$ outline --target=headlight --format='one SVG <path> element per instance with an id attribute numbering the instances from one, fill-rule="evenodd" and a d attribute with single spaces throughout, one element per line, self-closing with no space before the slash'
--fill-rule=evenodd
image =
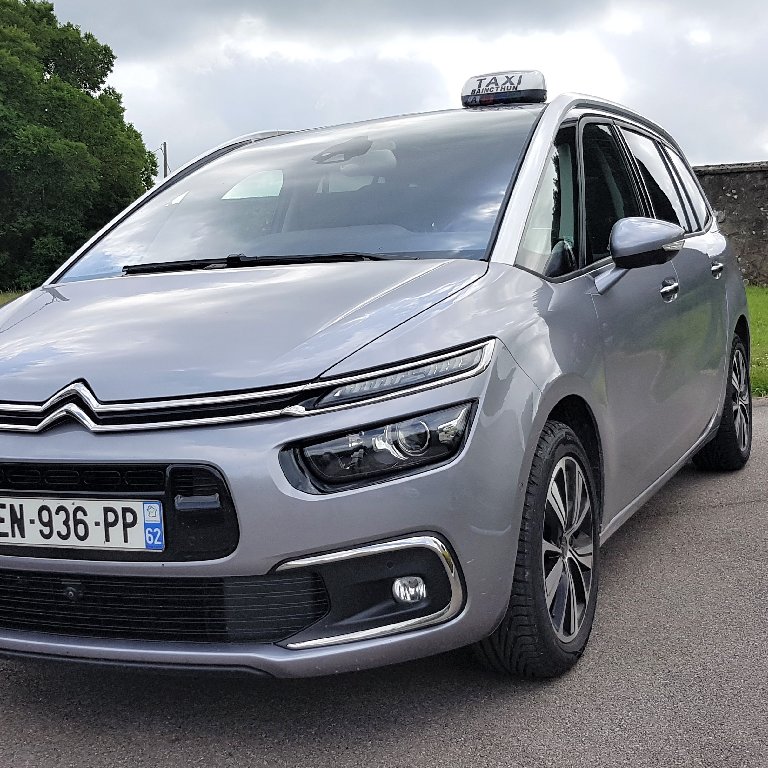
<path id="1" fill-rule="evenodd" d="M 320 443 L 302 446 L 298 451 L 312 476 L 323 484 L 336 486 L 353 484 L 358 481 L 397 474 L 417 467 L 444 462 L 457 454 L 463 444 L 468 428 L 473 407 L 471 403 L 464 404 L 411 417 L 398 422 L 369 427 L 337 436 Z"/>
<path id="2" fill-rule="evenodd" d="M 352 404 L 358 402 L 381 399 L 396 394 L 405 394 L 431 386 L 447 383 L 478 374 L 486 368 L 492 356 L 494 341 L 488 340 L 464 349 L 435 355 L 423 360 L 394 366 L 364 375 L 339 380 L 336 387 L 332 381 L 328 386 L 333 387 L 312 405 L 311 410 L 319 410 Z"/>

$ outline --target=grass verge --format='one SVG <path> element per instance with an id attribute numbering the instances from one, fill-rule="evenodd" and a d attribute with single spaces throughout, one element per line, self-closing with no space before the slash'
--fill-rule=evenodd
<path id="1" fill-rule="evenodd" d="M 1 306 L 11 301 L 21 295 L 21 293 L 13 292 L 0 292 L 0 306 Z"/>
<path id="2" fill-rule="evenodd" d="M 751 349 L 751 380 L 753 393 L 758 396 L 768 396 L 768 288 L 753 286 L 747 286 L 747 295 L 750 309 Z"/>
<path id="3" fill-rule="evenodd" d="M 755 395 L 762 396 L 768 396 L 768 288 L 753 286 L 747 286 L 747 294 L 751 316 L 752 388 Z M 21 293 L 5 292 L 0 292 L 0 306 L 18 297 Z"/>

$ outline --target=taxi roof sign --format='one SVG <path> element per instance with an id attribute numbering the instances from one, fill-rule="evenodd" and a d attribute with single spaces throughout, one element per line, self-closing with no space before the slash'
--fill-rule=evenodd
<path id="1" fill-rule="evenodd" d="M 506 104 L 531 103 L 542 103 L 546 102 L 547 95 L 544 77 L 540 71 L 511 71 L 491 73 L 484 75 L 471 77 L 465 85 L 462 91 L 462 106 L 467 107 L 476 107 Z"/>

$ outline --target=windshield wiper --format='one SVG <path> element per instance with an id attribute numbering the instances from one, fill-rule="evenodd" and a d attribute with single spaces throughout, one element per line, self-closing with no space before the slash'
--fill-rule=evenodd
<path id="1" fill-rule="evenodd" d="M 224 258 L 183 260 L 163 262 L 140 263 L 123 266 L 123 274 L 127 275 L 182 271 L 189 270 L 199 270 L 215 268 L 225 268 L 229 266 L 240 266 L 240 256 L 230 256 Z"/>
<path id="2" fill-rule="evenodd" d="M 164 262 L 142 263 L 127 265 L 123 267 L 123 274 L 128 275 L 197 270 L 294 264 L 295 263 L 330 263 L 345 262 L 378 261 L 414 258 L 401 254 L 377 253 L 363 253 L 350 252 L 330 254 L 304 254 L 280 256 L 249 257 L 242 254 L 233 254 L 223 258 L 185 260 Z"/>

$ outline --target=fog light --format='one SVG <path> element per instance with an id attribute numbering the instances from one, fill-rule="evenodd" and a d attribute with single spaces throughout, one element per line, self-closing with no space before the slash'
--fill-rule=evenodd
<path id="1" fill-rule="evenodd" d="M 407 604 L 415 603 L 427 598 L 427 590 L 425 582 L 421 577 L 415 576 L 399 577 L 393 582 L 392 591 L 394 597 L 397 602 Z"/>

